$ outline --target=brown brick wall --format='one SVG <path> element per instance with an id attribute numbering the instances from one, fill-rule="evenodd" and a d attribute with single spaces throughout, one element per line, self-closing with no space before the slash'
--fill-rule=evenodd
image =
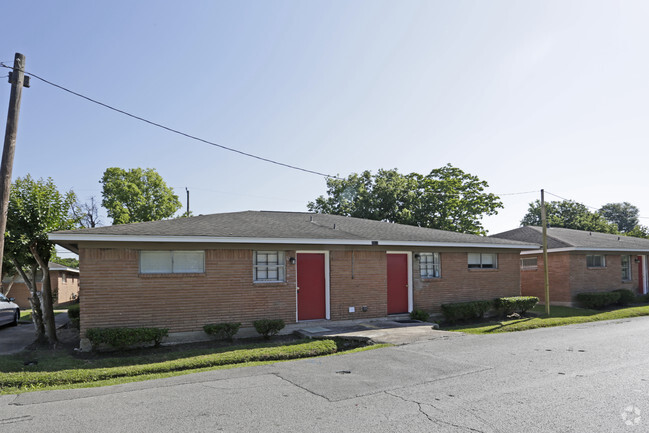
<path id="1" fill-rule="evenodd" d="M 567 253 L 556 253 L 548 254 L 549 268 L 550 303 L 559 303 L 571 302 L 570 286 L 571 262 L 571 255 Z M 522 255 L 521 258 L 531 258 L 536 256 L 538 266 L 536 270 L 521 270 L 521 292 L 523 296 L 535 296 L 539 298 L 541 302 L 545 302 L 544 264 L 542 253 L 535 255 Z"/>
<path id="2" fill-rule="evenodd" d="M 421 279 L 418 261 L 413 258 L 414 308 L 432 312 L 440 312 L 440 305 L 446 303 L 479 300 L 489 300 L 497 297 L 510 296 L 520 296 L 519 251 L 498 253 L 498 269 L 468 269 L 468 258 L 466 252 L 440 252 L 441 278 Z"/>
<path id="3" fill-rule="evenodd" d="M 61 304 L 64 303 L 69 302 L 77 298 L 79 289 L 79 274 L 62 271 L 50 271 L 50 279 L 52 288 L 53 296 L 55 303 Z M 63 274 L 66 274 L 66 281 L 63 283 Z"/>
<path id="4" fill-rule="evenodd" d="M 638 266 L 633 261 L 636 256 L 631 257 L 632 278 L 631 282 L 623 282 L 621 278 L 621 256 L 617 254 L 606 254 L 606 268 L 586 268 L 586 254 L 582 253 L 561 252 L 548 254 L 550 295 L 551 303 L 572 303 L 575 295 L 582 292 L 597 291 L 606 291 L 623 288 L 637 292 L 638 286 Z M 521 270 L 521 291 L 524 296 L 537 296 L 543 302 L 545 298 L 544 289 L 544 278 L 543 255 L 538 253 L 537 258 L 538 270 Z M 521 257 L 534 257 L 528 254 Z"/>
<path id="5" fill-rule="evenodd" d="M 82 246 L 80 250 L 80 269 L 82 277 L 80 287 L 82 332 L 91 327 L 139 326 L 166 327 L 172 332 L 201 331 L 203 324 L 230 321 L 241 322 L 244 327 L 261 318 L 280 318 L 289 323 L 294 323 L 296 318 L 296 266 L 288 263 L 288 259 L 295 256 L 295 249 L 285 249 L 286 267 L 286 283 L 253 283 L 252 262 L 253 249 L 205 249 L 205 274 L 175 274 L 139 275 L 139 254 L 137 248 L 102 248 Z M 518 268 L 518 251 L 498 253 L 498 270 L 468 270 L 467 252 L 450 251 L 441 253 L 442 278 L 435 280 L 420 280 L 417 260 L 413 258 L 414 307 L 437 312 L 441 303 L 519 295 L 520 291 L 520 276 Z M 343 247 L 332 247 L 329 254 L 330 274 L 330 311 L 332 320 L 384 317 L 387 313 L 387 263 L 385 250 L 362 248 L 353 250 Z M 274 250 L 279 247 L 267 245 L 262 248 Z M 355 307 L 355 313 L 349 313 L 349 306 Z"/>
<path id="6" fill-rule="evenodd" d="M 357 319 L 366 318 L 383 317 L 387 315 L 387 264 L 385 251 L 335 251 L 331 251 L 330 256 L 331 320 Z M 349 306 L 355 307 L 355 313 L 349 313 Z M 363 306 L 367 306 L 367 312 L 362 311 Z M 352 276 L 352 254 L 353 256 L 353 279 Z"/>
<path id="7" fill-rule="evenodd" d="M 252 262 L 252 250 L 205 250 L 205 274 L 161 274 L 139 275 L 138 251 L 133 249 L 80 249 L 80 269 L 83 276 L 80 289 L 82 330 L 93 327 L 134 326 L 167 327 L 172 332 L 192 331 L 201 330 L 204 324 L 231 321 L 242 322 L 244 326 L 251 326 L 252 321 L 262 318 L 281 318 L 288 323 L 295 322 L 295 266 L 286 265 L 286 283 L 253 283 Z M 287 250 L 286 259 L 293 253 Z"/>

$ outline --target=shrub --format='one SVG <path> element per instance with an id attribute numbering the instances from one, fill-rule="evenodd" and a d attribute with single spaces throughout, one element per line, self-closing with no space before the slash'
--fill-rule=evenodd
<path id="1" fill-rule="evenodd" d="M 149 342 L 153 342 L 155 347 L 159 346 L 163 337 L 168 336 L 168 329 L 164 328 L 91 328 L 86 331 L 86 336 L 90 341 L 94 351 L 99 345 L 104 344 L 117 349 L 123 349 L 133 345 Z"/>
<path id="2" fill-rule="evenodd" d="M 494 299 L 494 307 L 503 315 L 509 315 L 515 312 L 524 313 L 533 308 L 537 304 L 539 300 L 537 297 L 527 296 L 520 296 L 516 297 L 505 297 Z"/>
<path id="3" fill-rule="evenodd" d="M 614 293 L 619 293 L 620 297 L 618 301 L 617 300 L 617 304 L 621 306 L 625 306 L 635 302 L 635 295 L 631 290 L 625 289 L 616 289 L 618 290 L 613 290 Z"/>
<path id="4" fill-rule="evenodd" d="M 636 296 L 635 301 L 637 303 L 649 303 L 649 294 L 642 294 L 644 295 L 640 295 Z"/>
<path id="5" fill-rule="evenodd" d="M 68 308 L 67 312 L 70 319 L 76 318 L 77 320 L 80 316 L 80 304 L 73 304 L 68 307 Z"/>
<path id="6" fill-rule="evenodd" d="M 80 304 L 76 303 L 69 306 L 67 311 L 71 326 L 75 327 L 77 329 L 81 328 L 80 327 Z"/>
<path id="7" fill-rule="evenodd" d="M 416 309 L 417 310 L 413 310 L 410 314 L 410 318 L 413 320 L 419 320 L 423 322 L 427 322 L 429 320 L 430 316 L 428 313 L 422 310 Z"/>
<path id="8" fill-rule="evenodd" d="M 234 336 L 238 331 L 242 324 L 237 322 L 224 322 L 226 323 L 210 324 L 204 325 L 203 330 L 209 335 L 214 336 L 218 339 L 226 339 L 232 341 Z"/>
<path id="9" fill-rule="evenodd" d="M 452 323 L 456 322 L 458 320 L 470 320 L 483 317 L 485 312 L 491 308 L 493 302 L 486 300 L 479 301 L 466 302 L 443 304 L 440 306 L 446 320 Z"/>
<path id="10" fill-rule="evenodd" d="M 253 325 L 258 333 L 262 335 L 265 339 L 269 339 L 272 336 L 276 334 L 285 327 L 285 322 L 281 319 L 259 319 L 261 320 L 254 321 Z"/>
<path id="11" fill-rule="evenodd" d="M 601 309 L 616 303 L 620 298 L 620 293 L 614 292 L 585 292 L 576 295 L 575 298 L 577 302 L 581 305 L 586 308 L 593 309 Z"/>

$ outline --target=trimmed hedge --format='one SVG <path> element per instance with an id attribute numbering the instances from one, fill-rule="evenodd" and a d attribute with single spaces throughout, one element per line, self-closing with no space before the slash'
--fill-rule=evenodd
<path id="1" fill-rule="evenodd" d="M 429 320 L 430 316 L 428 313 L 422 310 L 418 309 L 414 310 L 410 313 L 410 318 L 413 320 L 419 320 L 423 322 L 427 322 Z"/>
<path id="2" fill-rule="evenodd" d="M 69 306 L 67 311 L 69 319 L 78 319 L 80 316 L 80 304 L 76 303 L 78 304 L 73 304 Z"/>
<path id="3" fill-rule="evenodd" d="M 494 299 L 494 306 L 502 315 L 510 315 L 515 312 L 523 314 L 534 307 L 539 302 L 539 298 L 531 296 L 520 296 L 516 297 L 505 297 Z"/>
<path id="4" fill-rule="evenodd" d="M 575 300 L 581 305 L 586 308 L 593 309 L 600 309 L 614 304 L 618 302 L 621 296 L 619 292 L 583 292 L 585 293 L 580 293 L 575 296 Z"/>
<path id="5" fill-rule="evenodd" d="M 265 339 L 269 339 L 272 336 L 276 334 L 285 327 L 285 322 L 281 319 L 259 319 L 261 320 L 254 321 L 253 325 L 258 333 L 262 335 Z"/>
<path id="6" fill-rule="evenodd" d="M 235 322 L 224 322 L 226 323 L 211 324 L 207 324 L 203 326 L 203 331 L 209 335 L 214 336 L 218 339 L 224 339 L 232 341 L 234 336 L 238 331 L 241 326 L 241 323 Z"/>
<path id="7" fill-rule="evenodd" d="M 444 316 L 447 321 L 453 323 L 459 320 L 470 320 L 483 317 L 485 312 L 489 310 L 492 306 L 492 301 L 484 300 L 477 301 L 454 303 L 442 304 L 441 309 Z"/>
<path id="8" fill-rule="evenodd" d="M 69 306 L 67 311 L 68 317 L 70 321 L 70 324 L 77 329 L 81 328 L 80 327 L 80 305 L 81 304 L 77 303 Z"/>
<path id="9" fill-rule="evenodd" d="M 622 306 L 626 306 L 635 302 L 636 297 L 634 293 L 630 290 L 626 289 L 618 289 L 612 291 L 620 294 L 620 298 L 617 302 L 618 305 Z"/>
<path id="10" fill-rule="evenodd" d="M 104 344 L 117 349 L 124 349 L 133 345 L 149 342 L 153 342 L 155 347 L 159 346 L 163 338 L 168 335 L 168 329 L 164 328 L 91 328 L 86 331 L 86 337 L 91 341 L 93 351 L 100 345 Z"/>
<path id="11" fill-rule="evenodd" d="M 635 299 L 635 302 L 638 303 L 649 303 L 649 294 L 644 294 L 642 295 L 637 295 Z"/>

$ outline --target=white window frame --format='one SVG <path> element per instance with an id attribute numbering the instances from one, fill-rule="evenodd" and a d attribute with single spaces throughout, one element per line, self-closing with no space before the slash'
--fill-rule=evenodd
<path id="1" fill-rule="evenodd" d="M 534 270 L 538 269 L 538 258 L 536 257 L 530 257 L 528 258 L 521 258 L 520 261 L 520 269 L 523 270 Z M 533 259 L 534 263 L 535 264 L 529 264 Z M 528 264 L 525 264 L 527 260 Z"/>
<path id="2" fill-rule="evenodd" d="M 285 251 L 255 250 L 253 253 L 253 283 L 281 283 L 286 282 L 286 268 Z M 276 255 L 277 259 L 276 262 L 266 262 L 259 264 L 258 261 L 258 255 Z M 275 271 L 277 274 L 277 278 L 258 278 L 258 273 L 264 269 L 266 273 Z"/>
<path id="3" fill-rule="evenodd" d="M 587 255 L 586 256 L 586 264 L 587 268 L 592 269 L 597 269 L 606 268 L 606 256 L 601 254 L 589 254 Z M 592 264 L 589 264 L 589 258 L 593 257 L 592 258 L 600 257 L 601 261 L 599 265 Z"/>
<path id="4" fill-rule="evenodd" d="M 632 268 L 631 264 L 632 260 L 630 255 L 621 255 L 621 263 L 622 281 L 627 282 L 632 281 Z M 626 263 L 626 267 L 625 264 L 625 258 L 627 259 Z"/>
<path id="5" fill-rule="evenodd" d="M 467 257 L 468 269 L 498 269 L 498 253 L 468 253 Z M 493 256 L 493 260 L 491 264 L 485 264 L 482 256 L 486 256 L 488 255 Z M 479 263 L 470 263 L 471 255 L 479 255 Z"/>
<path id="6" fill-rule="evenodd" d="M 171 250 L 140 250 L 139 261 L 139 270 L 140 274 L 200 274 L 205 273 L 205 251 L 201 250 L 179 250 L 175 251 Z M 146 255 L 148 253 L 162 253 L 160 252 L 170 253 L 171 259 L 171 267 L 169 271 L 151 270 L 143 269 L 143 255 Z M 200 253 L 201 257 L 201 263 L 200 270 L 192 271 L 185 270 L 181 271 L 174 269 L 174 254 L 181 253 L 189 253 L 187 252 L 196 253 Z"/>
<path id="7" fill-rule="evenodd" d="M 437 279 L 441 278 L 441 268 L 440 253 L 436 252 L 424 252 L 419 254 L 419 263 L 420 277 L 423 279 Z"/>

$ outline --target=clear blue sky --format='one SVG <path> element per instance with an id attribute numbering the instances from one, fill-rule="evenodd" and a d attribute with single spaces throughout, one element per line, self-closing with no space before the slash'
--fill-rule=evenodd
<path id="1" fill-rule="evenodd" d="M 649 217 L 648 175 L 649 137 L 649 3 L 645 1 L 283 1 L 226 1 L 13 2 L 3 5 L 0 60 L 11 63 L 15 51 L 26 55 L 28 70 L 81 93 L 155 121 L 237 149 L 314 170 L 344 176 L 367 169 L 396 168 L 402 172 L 426 173 L 448 162 L 489 182 L 491 192 L 502 194 L 542 189 L 596 207 L 609 202 L 630 201 Z M 125 117 L 34 80 L 23 93 L 14 176 L 52 177 L 62 188 L 75 190 L 81 199 L 101 198 L 100 178 L 107 166 L 155 168 L 185 203 L 185 186 L 190 189 L 193 214 L 246 210 L 306 210 L 306 203 L 325 192 L 325 179 L 250 159 L 180 137 Z M 506 209 L 484 221 L 491 234 L 517 227 L 536 194 L 502 195 Z M 10 84 L 0 84 L 0 113 L 6 113 Z"/>

